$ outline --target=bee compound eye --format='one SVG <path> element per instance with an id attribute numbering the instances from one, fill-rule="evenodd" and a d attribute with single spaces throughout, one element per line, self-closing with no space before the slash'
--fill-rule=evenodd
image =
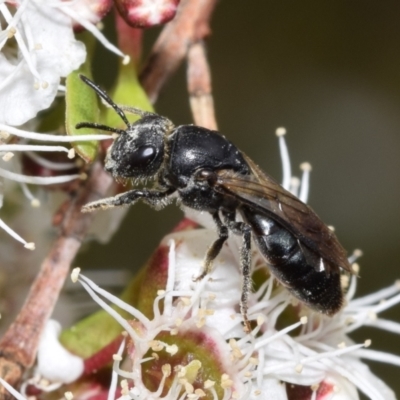
<path id="1" fill-rule="evenodd" d="M 134 167 L 145 167 L 150 164 L 151 161 L 155 158 L 156 154 L 156 150 L 154 146 L 141 146 L 134 152 L 130 158 L 130 164 Z"/>

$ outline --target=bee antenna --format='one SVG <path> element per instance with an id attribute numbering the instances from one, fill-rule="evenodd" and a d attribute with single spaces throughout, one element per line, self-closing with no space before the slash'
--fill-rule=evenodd
<path id="1" fill-rule="evenodd" d="M 121 110 L 126 112 L 130 114 L 136 115 L 141 117 L 152 116 L 159 117 L 159 115 L 155 113 L 147 111 L 134 107 L 123 105 L 121 105 L 119 106 Z"/>
<path id="2" fill-rule="evenodd" d="M 121 129 L 114 128 L 104 125 L 96 123 L 84 122 L 82 122 L 75 125 L 76 130 L 77 129 L 86 128 L 92 128 L 107 131 L 119 134 L 123 134 L 127 132 Z"/>
<path id="3" fill-rule="evenodd" d="M 104 90 L 103 90 L 92 81 L 84 75 L 80 74 L 79 76 L 81 80 L 94 90 L 98 95 L 112 107 L 125 123 L 129 128 L 130 124 L 125 114 L 121 108 L 115 103 L 113 101 Z M 113 131 L 108 127 L 110 129 L 103 129 L 106 127 L 105 126 L 100 127 L 97 128 L 105 130 Z M 79 123 L 76 128 L 79 129 L 78 127 Z M 82 127 L 84 126 L 79 126 Z"/>

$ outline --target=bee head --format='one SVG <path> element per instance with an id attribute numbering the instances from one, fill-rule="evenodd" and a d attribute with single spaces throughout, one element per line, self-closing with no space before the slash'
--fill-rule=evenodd
<path id="1" fill-rule="evenodd" d="M 136 108 L 120 106 L 114 103 L 106 93 L 92 81 L 80 74 L 80 78 L 89 86 L 106 102 L 113 108 L 125 123 L 127 127 L 126 130 L 119 129 L 95 123 L 83 122 L 76 125 L 77 129 L 88 127 L 108 131 L 118 134 L 114 142 L 108 151 L 105 162 L 105 169 L 109 172 L 116 178 L 150 178 L 157 174 L 162 165 L 164 158 L 164 150 L 165 136 L 173 129 L 173 123 L 166 118 L 154 113 L 144 111 Z M 124 110 L 134 114 L 138 115 L 142 118 L 134 123 L 130 123 L 125 115 Z"/>
<path id="2" fill-rule="evenodd" d="M 164 150 L 165 136 L 171 128 L 171 122 L 165 118 L 153 114 L 144 116 L 138 121 L 128 126 L 128 129 L 118 136 L 108 151 L 105 164 L 105 169 L 115 177 L 132 178 L 149 178 L 155 175 L 161 167 L 164 159 Z"/>

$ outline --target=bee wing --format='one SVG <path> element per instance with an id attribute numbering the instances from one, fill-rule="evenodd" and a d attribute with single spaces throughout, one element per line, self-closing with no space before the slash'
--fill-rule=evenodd
<path id="1" fill-rule="evenodd" d="M 307 258 L 307 248 L 314 252 L 327 262 L 327 272 L 331 269 L 338 271 L 340 267 L 349 272 L 353 272 L 347 258 L 346 253 L 333 232 L 321 220 L 313 210 L 259 169 L 252 160 L 245 158 L 252 170 L 253 175 L 241 175 L 229 170 L 221 170 L 217 172 L 218 178 L 213 187 L 218 192 L 233 196 L 241 202 L 267 215 L 282 225 L 298 239 L 303 248 Z M 312 262 L 319 269 L 319 263 Z"/>

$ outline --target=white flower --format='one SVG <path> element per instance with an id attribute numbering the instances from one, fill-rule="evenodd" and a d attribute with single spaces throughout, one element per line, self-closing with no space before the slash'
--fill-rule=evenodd
<path id="1" fill-rule="evenodd" d="M 70 162 L 54 163 L 40 156 L 35 152 L 66 152 L 69 158 L 74 158 L 75 154 L 73 150 L 59 145 L 55 146 L 20 143 L 7 144 L 10 134 L 26 139 L 63 142 L 82 141 L 83 137 L 64 137 L 19 130 L 14 127 L 32 120 L 38 112 L 50 107 L 59 90 L 66 91 L 59 82 L 85 61 L 86 53 L 84 44 L 76 40 L 73 31 L 73 24 L 79 24 L 88 30 L 109 49 L 122 57 L 126 58 L 124 54 L 109 42 L 94 24 L 110 9 L 111 0 L 93 1 L 34 0 L 0 1 L 0 15 L 5 22 L 0 33 L 0 158 L 0 209 L 3 204 L 3 180 L 11 180 L 20 184 L 25 195 L 35 208 L 41 204 L 28 188 L 27 184 L 48 185 L 67 182 L 82 176 L 78 174 L 71 174 L 52 177 L 37 177 L 20 174 L 21 169 L 18 157 L 14 158 L 14 152 L 23 152 L 42 167 L 58 171 L 74 168 L 75 164 Z M 4 220 L 0 219 L 0 227 L 29 249 L 33 250 L 35 246 L 33 242 L 28 242 L 12 229 Z M 90 140 L 97 140 L 96 136 L 91 136 Z M 108 139 L 104 134 L 99 139 Z"/>
<path id="2" fill-rule="evenodd" d="M 11 180 L 20 184 L 25 195 L 35 208 L 41 204 L 29 189 L 28 184 L 48 185 L 66 182 L 83 176 L 76 174 L 70 174 L 51 177 L 38 177 L 21 174 L 20 157 L 14 157 L 14 152 L 23 152 L 37 164 L 48 169 L 58 171 L 66 170 L 76 167 L 73 162 L 54 163 L 40 156 L 36 152 L 66 152 L 69 158 L 75 158 L 74 150 L 61 146 L 30 144 L 23 140 L 19 143 L 7 143 L 10 134 L 28 140 L 65 142 L 109 139 L 104 135 L 85 137 L 56 136 L 21 130 L 14 127 L 28 122 L 32 126 L 37 126 L 36 121 L 32 120 L 38 112 L 49 107 L 60 89 L 61 93 L 66 89 L 60 84 L 61 80 L 82 64 L 87 56 L 84 44 L 76 40 L 73 31 L 73 24 L 79 24 L 88 30 L 109 49 L 122 57 L 126 58 L 124 54 L 108 41 L 95 25 L 109 8 L 111 4 L 110 0 L 90 1 L 36 0 L 0 1 L 0 15 L 6 23 L 0 34 L 0 191 L 0 208 L 2 207 L 4 194 L 2 184 L 3 180 Z M 4 220 L 0 219 L 0 227 L 29 249 L 33 250 L 35 246 L 33 242 L 28 242 L 12 229 Z"/>
<path id="3" fill-rule="evenodd" d="M 61 77 L 65 77 L 72 71 L 78 68 L 85 61 L 86 53 L 83 43 L 76 41 L 73 33 L 71 19 L 60 10 L 49 5 L 50 2 L 42 2 L 34 0 L 24 0 L 16 2 L 17 6 L 14 16 L 12 12 L 14 7 L 5 3 L 0 4 L 0 12 L 7 23 L 7 27 L 1 33 L 0 74 L 1 81 L 0 88 L 0 123 L 12 125 L 20 125 L 37 115 L 38 111 L 48 108 L 56 96 Z"/>
<path id="4" fill-rule="evenodd" d="M 240 296 L 240 277 L 236 243 L 229 242 L 216 261 L 215 271 L 201 282 L 193 282 L 192 278 L 198 274 L 204 253 L 215 232 L 203 229 L 173 233 L 164 238 L 161 247 L 171 244 L 168 260 L 168 278 L 165 290 L 161 290 L 154 301 L 154 319 L 149 319 L 138 311 L 110 295 L 82 275 L 79 279 L 91 296 L 107 311 L 116 318 L 128 333 L 135 349 L 130 352 L 132 368 L 128 370 L 120 370 L 121 357 L 115 358 L 114 373 L 132 381 L 134 388 L 126 394 L 126 399 L 159 399 L 166 380 L 160 380 L 158 392 L 149 391 L 143 380 L 142 364 L 152 362 L 155 356 L 148 357 L 152 349 L 166 365 L 169 361 L 168 351 L 173 352 L 170 341 L 166 343 L 157 339 L 162 331 L 173 341 L 177 352 L 181 344 L 188 348 L 185 339 L 199 334 L 208 338 L 204 341 L 212 344 L 209 356 L 221 364 L 228 383 L 224 388 L 226 398 L 244 399 L 257 398 L 259 393 L 268 393 L 278 400 L 288 398 L 284 384 L 306 386 L 318 396 L 328 392 L 332 399 L 357 399 L 357 388 L 373 400 L 395 399 L 395 394 L 360 361 L 360 356 L 400 365 L 399 357 L 365 349 L 371 343 L 354 344 L 346 334 L 357 327 L 371 324 L 371 315 L 375 325 L 384 328 L 384 322 L 375 316 L 378 312 L 400 302 L 400 285 L 395 285 L 368 297 L 352 300 L 356 280 L 354 276 L 348 294 L 348 303 L 341 312 L 331 318 L 303 309 L 304 314 L 300 321 L 281 330 L 276 329 L 276 322 L 293 300 L 284 288 L 273 289 L 273 279 L 269 278 L 259 290 L 251 295 L 249 314 L 250 319 L 257 321 L 257 326 L 250 335 L 244 333 L 238 308 Z M 170 385 L 168 399 L 191 398 L 191 386 L 186 387 L 175 373 L 174 383 Z M 131 314 L 137 322 L 131 323 L 123 319 L 101 299 L 99 294 Z M 200 389 L 206 392 L 211 389 L 204 383 Z M 196 349 L 192 348 L 191 357 L 196 357 Z M 187 397 L 182 396 L 182 390 L 187 392 Z M 393 324 L 400 334 L 399 325 Z M 293 334 L 300 327 L 300 333 Z M 159 308 L 163 302 L 163 311 Z"/>
<path id="5" fill-rule="evenodd" d="M 76 168 L 75 162 L 53 162 L 40 156 L 37 152 L 64 152 L 68 154 L 68 158 L 75 158 L 75 153 L 73 149 L 69 149 L 63 146 L 14 144 L 2 144 L 12 135 L 24 139 L 48 142 L 67 142 L 67 143 L 91 140 L 109 140 L 110 135 L 90 135 L 66 136 L 38 133 L 23 130 L 0 123 L 0 157 L 0 179 L 3 179 L 19 183 L 25 196 L 27 197 L 33 207 L 40 207 L 40 202 L 31 192 L 27 184 L 40 185 L 50 185 L 63 183 L 78 179 L 85 179 L 87 175 L 78 173 L 64 175 L 52 176 L 31 176 L 20 173 L 21 165 L 19 157 L 9 157 L 8 155 L 14 155 L 12 152 L 24 153 L 38 165 L 44 168 L 55 171 L 66 171 Z M 33 242 L 28 242 L 19 235 L 0 218 L 0 227 L 25 246 L 26 249 L 34 250 L 35 246 Z M 2 185 L 0 188 L 0 210 L 1 208 L 4 194 Z"/>
<path id="6" fill-rule="evenodd" d="M 39 344 L 37 362 L 38 363 L 37 367 L 38 371 L 42 377 L 46 377 L 50 381 L 59 385 L 63 383 L 71 383 L 78 379 L 82 374 L 84 370 L 83 360 L 67 351 L 58 341 L 58 337 L 61 332 L 61 326 L 57 321 L 49 320 L 46 325 Z"/>
<path id="7" fill-rule="evenodd" d="M 309 398 L 316 400 L 357 400 L 359 390 L 372 400 L 395 400 L 395 394 L 361 362 L 362 358 L 390 363 L 400 366 L 400 356 L 368 349 L 370 341 L 355 345 L 347 334 L 362 326 L 374 326 L 400 334 L 400 323 L 380 319 L 377 314 L 400 302 L 400 287 L 398 283 L 362 298 L 354 299 L 357 278 L 353 275 L 349 283 L 344 308 L 332 318 L 322 315 L 301 306 L 299 320 L 282 328 L 277 328 L 288 315 L 297 316 L 298 308 L 290 308 L 294 298 L 282 287 L 275 287 L 273 277 L 267 277 L 258 290 L 250 295 L 248 315 L 250 320 L 255 322 L 252 333 L 244 333 L 239 307 L 241 284 L 239 245 L 236 237 L 230 237 L 215 262 L 214 271 L 200 282 L 192 280 L 198 275 L 206 249 L 216 236 L 215 229 L 206 229 L 176 231 L 163 239 L 155 257 L 141 274 L 140 296 L 144 297 L 148 305 L 154 290 L 158 288 L 152 307 L 153 316 L 149 318 L 137 309 L 105 291 L 77 271 L 73 272 L 73 281 L 78 280 L 96 302 L 119 322 L 127 337 L 114 357 L 113 373 L 108 399 L 112 400 L 120 377 L 122 400 L 198 399 L 209 393 L 215 399 L 250 399 L 271 398 L 278 400 Z M 296 181 L 291 178 L 286 146 L 282 136 L 280 142 L 286 180 L 285 185 L 296 193 L 300 190 L 303 198 L 307 198 L 307 190 L 301 189 Z M 131 342 L 128 351 L 130 365 L 122 367 L 123 355 L 127 339 Z M 130 315 L 129 321 L 122 317 L 105 300 L 119 307 Z M 266 271 L 266 266 L 261 264 L 259 254 L 254 250 L 253 265 Z M 304 166 L 303 183 L 308 181 L 309 166 Z M 349 259 L 355 269 L 354 261 L 360 253 L 356 252 Z M 207 226 L 209 222 L 197 213 L 198 218 Z M 63 366 L 57 376 L 63 376 Z M 13 390 L 1 381 L 8 390 Z"/>
<path id="8" fill-rule="evenodd" d="M 76 1 L 52 0 L 51 3 L 53 7 L 57 7 L 63 12 L 70 17 L 74 27 L 83 27 L 88 31 L 106 48 L 123 59 L 124 66 L 130 62 L 130 57 L 126 55 L 114 45 L 104 36 L 100 30 L 101 26 L 101 22 L 100 21 L 111 8 L 113 3 L 112 0 L 84 0 Z M 100 28 L 97 26 L 100 22 Z"/>
<path id="9" fill-rule="evenodd" d="M 120 356 L 114 363 L 114 383 L 118 374 L 132 380 L 134 389 L 125 393 L 125 399 L 160 399 L 166 378 L 160 379 L 158 391 L 152 393 L 143 382 L 142 363 L 151 363 L 155 356 L 148 358 L 149 349 L 156 342 L 155 351 L 159 352 L 168 345 L 157 342 L 159 332 L 169 332 L 172 342 L 177 334 L 181 336 L 174 341 L 178 349 L 186 336 L 200 334 L 208 337 L 214 346 L 216 362 L 221 364 L 226 381 L 219 383 L 224 391 L 224 398 L 253 399 L 268 395 L 277 400 L 287 399 L 292 384 L 308 387 L 313 399 L 322 399 L 329 395 L 331 399 L 358 399 L 357 389 L 373 400 L 395 399 L 394 393 L 361 362 L 360 358 L 367 358 L 400 365 L 400 357 L 366 349 L 371 344 L 368 340 L 361 344 L 354 344 L 347 333 L 364 325 L 372 325 L 400 333 L 400 323 L 378 319 L 378 313 L 400 302 L 400 285 L 396 284 L 369 296 L 353 300 L 356 287 L 356 277 L 352 276 L 346 298 L 347 304 L 339 313 L 332 317 L 321 315 L 303 307 L 301 320 L 279 331 L 275 325 L 294 298 L 281 287 L 275 290 L 272 276 L 256 292 L 251 294 L 249 301 L 249 318 L 258 322 L 256 327 L 250 335 L 244 333 L 238 308 L 241 290 L 240 262 L 238 237 L 231 237 L 215 262 L 214 272 L 201 282 L 193 282 L 193 277 L 197 276 L 208 246 L 216 236 L 215 229 L 176 232 L 163 239 L 160 248 L 171 245 L 168 260 L 168 277 L 165 290 L 160 291 L 154 302 L 154 319 L 149 319 L 131 307 L 110 296 L 84 277 L 79 278 L 81 282 L 97 302 L 117 319 L 133 341 L 134 351 L 129 352 L 132 360 L 132 370 L 122 371 L 119 366 Z M 302 164 L 303 174 L 302 182 L 292 177 L 287 149 L 283 136 L 285 132 L 282 128 L 277 130 L 279 138 L 284 174 L 284 186 L 307 201 L 310 164 Z M 187 388 L 175 373 L 167 398 L 195 398 L 191 380 Z M 138 321 L 133 328 L 97 296 L 96 292 L 127 311 Z M 197 213 L 195 217 L 205 226 L 209 226 L 210 222 L 206 215 Z M 260 256 L 254 251 L 252 263 L 260 268 Z M 206 392 L 215 388 L 203 382 L 203 387 L 197 388 Z M 163 357 L 163 362 L 168 363 L 168 356 L 157 353 L 157 357 Z M 353 264 L 360 251 L 349 258 Z M 163 312 L 159 309 L 163 300 Z M 191 358 L 197 355 L 194 349 Z M 295 329 L 301 329 L 294 335 Z M 293 390 L 300 390 L 295 385 Z"/>
<path id="10" fill-rule="evenodd" d="M 104 0 L 102 5 L 97 2 L 49 0 L 19 0 L 0 3 L 0 14 L 6 22 L 6 26 L 0 34 L 0 123 L 15 126 L 20 125 L 35 117 L 39 111 L 46 109 L 51 105 L 60 87 L 60 80 L 76 69 L 85 61 L 86 51 L 83 43 L 74 39 L 73 24 L 79 24 L 89 31 L 107 48 L 125 59 L 125 63 L 129 62 L 129 58 L 107 40 L 92 21 L 97 22 L 102 15 L 109 9 L 108 0 Z"/>

